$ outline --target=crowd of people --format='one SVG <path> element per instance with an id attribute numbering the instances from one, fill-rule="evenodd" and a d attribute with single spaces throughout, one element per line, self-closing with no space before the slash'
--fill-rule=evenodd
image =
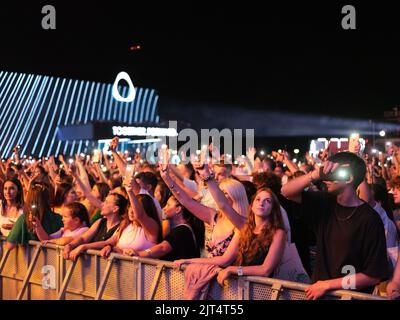
<path id="1" fill-rule="evenodd" d="M 319 299 L 331 290 L 344 289 L 343 285 L 350 276 L 354 285 L 345 288 L 372 294 L 377 285 L 386 282 L 386 294 L 395 299 L 400 293 L 400 263 L 396 263 L 400 222 L 400 153 L 394 144 L 390 155 L 380 154 L 377 158 L 354 151 L 339 152 L 333 155 L 324 152 L 315 158 L 306 153 L 303 162 L 292 161 L 288 152 L 272 152 L 271 156 L 258 154 L 254 148 L 248 150 L 243 163 L 233 164 L 212 145 L 194 160 L 175 164 L 170 161 L 172 151 L 167 148 L 160 149 L 159 163 L 152 164 L 141 158 L 140 153 L 134 155 L 118 151 L 118 136 L 110 144 L 111 155 L 105 154 L 99 159 L 78 155 L 67 161 L 62 156 L 39 159 L 21 158 L 16 147 L 12 158 L 3 160 L 0 164 L 1 202 L 0 207 L 0 230 L 6 241 L 6 246 L 10 251 L 17 245 L 26 245 L 31 239 L 63 246 L 63 258 L 75 260 L 88 249 L 99 249 L 103 258 L 113 253 L 172 261 L 175 268 L 185 267 L 186 290 L 185 297 L 199 297 L 188 284 L 195 277 L 210 280 L 215 277 L 221 286 L 231 276 L 259 276 L 274 277 L 288 244 L 294 243 L 303 267 L 312 280 L 306 290 L 307 299 Z M 350 275 L 346 270 L 354 270 Z"/>

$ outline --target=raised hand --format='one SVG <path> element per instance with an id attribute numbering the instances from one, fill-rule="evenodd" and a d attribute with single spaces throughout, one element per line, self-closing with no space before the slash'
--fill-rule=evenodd
<path id="1" fill-rule="evenodd" d="M 257 152 L 256 148 L 252 147 L 250 147 L 247 151 L 246 156 L 247 154 L 247 156 L 251 161 L 255 160 L 255 156 Z"/>
<path id="2" fill-rule="evenodd" d="M 115 136 L 110 143 L 109 147 L 112 152 L 116 152 L 119 142 L 119 138 L 116 136 Z"/>

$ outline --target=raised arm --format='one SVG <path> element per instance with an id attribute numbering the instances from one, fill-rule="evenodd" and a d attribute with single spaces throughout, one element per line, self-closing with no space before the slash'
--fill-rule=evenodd
<path id="1" fill-rule="evenodd" d="M 172 173 L 170 176 L 174 182 L 180 186 L 191 198 L 194 198 L 199 195 L 197 194 L 199 193 L 195 192 L 189 188 L 184 184 L 183 180 L 180 180 L 172 171 L 173 175 Z M 173 164 L 172 166 L 171 164 L 171 169 L 174 168 Z"/>
<path id="2" fill-rule="evenodd" d="M 87 189 L 91 189 L 88 175 L 84 166 L 82 162 L 80 161 L 79 156 L 80 155 L 76 155 L 76 161 L 75 161 L 77 168 L 79 171 L 79 177 L 81 181 L 87 188 Z"/>
<path id="3" fill-rule="evenodd" d="M 146 234 L 153 243 L 158 243 L 159 225 L 156 221 L 148 216 L 145 211 L 143 207 L 136 197 L 133 190 L 133 185 L 132 181 L 136 178 L 132 177 L 130 181 L 126 181 L 125 187 L 128 194 L 130 203 L 136 219 L 139 223 L 144 229 Z"/>
<path id="4" fill-rule="evenodd" d="M 286 165 L 292 174 L 299 170 L 298 166 L 291 160 L 288 153 L 286 152 L 284 152 L 283 155 L 283 163 L 286 164 Z"/>
<path id="5" fill-rule="evenodd" d="M 306 187 L 308 187 L 312 181 L 320 179 L 320 173 L 319 168 L 311 172 L 306 175 L 301 176 L 290 181 L 283 186 L 281 190 L 282 195 L 288 199 L 301 204 L 302 199 L 301 198 L 302 193 Z M 324 163 L 323 173 L 327 174 L 332 171 L 333 171 L 337 168 L 339 164 L 328 161 Z"/>
<path id="6" fill-rule="evenodd" d="M 101 208 L 103 204 L 103 202 L 97 198 L 92 194 L 90 189 L 83 183 L 73 166 L 72 165 L 70 169 L 68 169 L 68 173 L 72 175 L 77 183 L 78 183 L 80 187 L 86 198 L 91 204 L 97 208 Z"/>
<path id="7" fill-rule="evenodd" d="M 233 209 L 225 195 L 219 187 L 217 183 L 213 178 L 208 168 L 208 164 L 205 164 L 203 169 L 199 169 L 199 166 L 196 166 L 196 169 L 198 169 L 198 173 L 203 177 L 204 181 L 206 181 L 209 191 L 212 196 L 218 207 L 228 218 L 236 228 L 241 229 L 245 225 L 246 221 L 246 217 L 242 216 Z"/>
<path id="8" fill-rule="evenodd" d="M 211 225 L 213 221 L 214 217 L 216 213 L 215 210 L 205 206 L 192 199 L 189 195 L 185 193 L 183 189 L 177 184 L 175 184 L 169 174 L 169 166 L 167 165 L 161 167 L 160 173 L 162 178 L 177 200 L 193 214 L 201 220 Z"/>
<path id="9" fill-rule="evenodd" d="M 111 151 L 117 166 L 120 172 L 121 176 L 125 176 L 126 172 L 126 164 L 125 162 L 118 153 L 117 150 L 119 139 L 118 137 L 114 137 L 111 142 L 110 145 L 110 149 Z"/>

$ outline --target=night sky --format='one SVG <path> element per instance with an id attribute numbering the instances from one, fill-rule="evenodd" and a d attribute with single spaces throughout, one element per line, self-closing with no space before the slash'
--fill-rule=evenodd
<path id="1" fill-rule="evenodd" d="M 136 86 L 155 88 L 160 93 L 160 113 L 179 113 L 182 120 L 196 122 L 195 110 L 203 106 L 224 111 L 233 107 L 242 109 L 244 113 L 251 110 L 284 111 L 308 114 L 321 114 L 370 119 L 382 119 L 384 111 L 400 105 L 399 11 L 386 4 L 354 4 L 357 10 L 357 30 L 346 31 L 341 28 L 341 9 L 344 4 L 337 1 L 328 6 L 320 3 L 269 5 L 265 6 L 179 5 L 150 3 L 144 6 L 141 2 L 113 1 L 108 4 L 93 1 L 67 2 L 31 2 L 27 5 L 16 4 L 0 8 L 0 26 L 2 30 L 0 45 L 0 66 L 2 70 L 39 73 L 78 79 L 113 82 L 118 71 L 127 70 Z M 41 28 L 41 7 L 46 4 L 53 4 L 57 11 L 57 30 L 46 31 Z M 141 45 L 141 51 L 128 50 L 133 45 Z"/>

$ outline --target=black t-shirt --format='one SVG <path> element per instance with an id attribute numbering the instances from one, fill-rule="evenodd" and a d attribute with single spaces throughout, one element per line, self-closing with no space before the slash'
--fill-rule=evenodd
<path id="1" fill-rule="evenodd" d="M 164 240 L 168 242 L 172 246 L 172 251 L 168 253 L 168 254 L 161 258 L 163 260 L 172 261 L 180 259 L 184 259 L 195 258 L 200 256 L 198 248 L 196 246 L 193 233 L 189 227 L 185 225 L 179 225 L 172 230 L 166 237 Z"/>
<path id="2" fill-rule="evenodd" d="M 366 202 L 358 207 L 344 207 L 337 204 L 336 197 L 330 194 L 322 192 L 303 192 L 302 197 L 302 213 L 315 233 L 317 244 L 317 250 L 316 265 L 312 277 L 314 281 L 341 278 L 347 275 L 346 271 L 342 271 L 344 266 L 354 266 L 356 273 L 360 273 L 383 280 L 387 279 L 388 275 L 388 263 L 386 247 L 386 242 L 383 223 L 378 215 Z M 372 292 L 372 288 L 366 288 L 360 291 L 368 292 Z"/>

